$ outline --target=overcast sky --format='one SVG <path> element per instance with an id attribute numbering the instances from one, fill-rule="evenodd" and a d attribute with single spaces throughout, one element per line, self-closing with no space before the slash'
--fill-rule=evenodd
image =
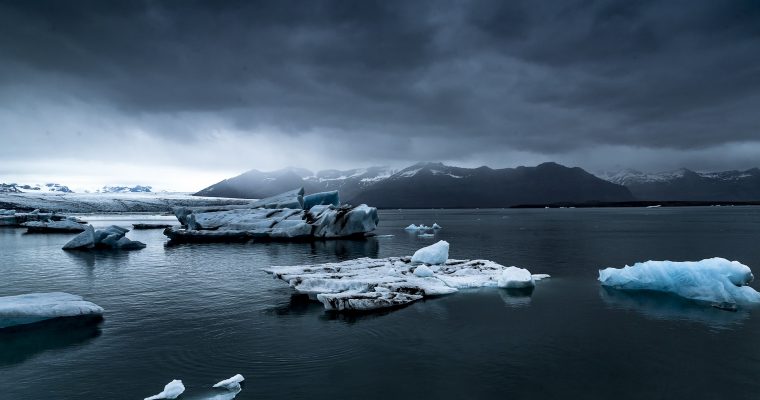
<path id="1" fill-rule="evenodd" d="M 614 1 L 333 1 L 12 1 L 0 0 L 0 182 L 40 183 L 52 180 L 75 187 L 95 187 L 105 184 L 147 184 L 166 189 L 195 190 L 249 169 L 270 170 L 292 165 L 314 169 L 388 165 L 401 167 L 417 161 L 442 161 L 456 165 L 506 167 L 553 161 L 594 170 L 628 167 L 651 171 L 688 167 L 696 170 L 743 169 L 760 165 L 760 2 L 754 0 Z"/>

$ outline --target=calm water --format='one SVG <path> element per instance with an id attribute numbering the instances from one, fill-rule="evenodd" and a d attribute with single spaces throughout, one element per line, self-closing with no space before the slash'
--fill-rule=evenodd
<path id="1" fill-rule="evenodd" d="M 182 399 L 207 399 L 209 385 L 240 372 L 247 382 L 237 399 L 387 399 L 391 398 L 630 399 L 652 398 L 757 399 L 760 388 L 760 308 L 733 313 L 699 306 L 665 296 L 637 295 L 604 291 L 596 283 L 597 269 L 651 259 L 693 260 L 716 256 L 740 261 L 760 272 L 760 208 L 715 208 L 384 211 L 378 233 L 395 235 L 362 241 L 338 241 L 310 244 L 218 244 L 166 247 L 161 231 L 133 231 L 128 235 L 149 245 L 144 251 L 98 254 L 66 253 L 59 249 L 72 235 L 27 235 L 16 229 L 0 229 L 0 296 L 39 291 L 65 291 L 81 295 L 107 309 L 101 325 L 51 326 L 21 333 L 0 333 L 0 399 L 140 399 L 160 391 L 172 378 L 182 379 L 188 389 Z M 406 255 L 438 239 L 450 241 L 452 258 L 484 258 L 554 276 L 540 283 L 531 297 L 512 297 L 500 289 L 473 290 L 424 301 L 393 312 L 356 317 L 335 316 L 292 295 L 288 286 L 260 271 L 261 267 L 344 260 L 362 256 L 379 257 Z M 443 225 L 435 239 L 421 239 L 402 230 L 409 222 Z M 96 226 L 144 221 L 146 216 L 86 216 Z"/>

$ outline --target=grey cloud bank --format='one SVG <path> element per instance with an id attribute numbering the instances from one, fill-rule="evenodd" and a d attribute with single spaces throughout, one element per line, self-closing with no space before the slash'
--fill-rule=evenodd
<path id="1" fill-rule="evenodd" d="M 498 167 L 553 161 L 594 169 L 622 166 L 651 170 L 676 168 L 723 169 L 757 167 L 760 147 L 760 5 L 756 1 L 657 1 L 460 2 L 456 1 L 310 2 L 0 1 L 0 180 L 44 179 L 151 184 L 190 191 L 250 168 L 269 169 L 292 165 L 314 168 L 340 168 L 380 164 L 401 165 L 420 160 L 440 160 L 466 166 L 485 164 Z"/>

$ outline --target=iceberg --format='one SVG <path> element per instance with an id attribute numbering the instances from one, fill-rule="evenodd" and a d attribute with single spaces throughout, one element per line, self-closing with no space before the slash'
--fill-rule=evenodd
<path id="1" fill-rule="evenodd" d="M 445 241 L 440 241 L 432 245 L 420 249 L 415 252 L 411 260 L 413 263 L 436 264 L 440 264 L 444 263 L 448 260 L 449 248 L 449 243 Z"/>
<path id="2" fill-rule="evenodd" d="M 622 268 L 608 268 L 600 270 L 598 279 L 603 286 L 624 290 L 646 290 L 670 293 L 685 298 L 702 302 L 707 302 L 720 308 L 734 309 L 739 304 L 760 303 L 760 294 L 748 285 L 754 278 L 749 267 L 737 261 L 731 261 L 718 257 L 694 262 L 650 261 L 637 263 L 632 266 L 626 266 Z"/>
<path id="3" fill-rule="evenodd" d="M 266 199 L 249 206 L 232 206 L 212 208 L 190 208 L 182 207 L 175 209 L 175 214 L 183 226 L 164 229 L 164 234 L 176 242 L 244 241 L 253 240 L 304 240 L 364 237 L 375 229 L 379 221 L 376 208 L 362 204 L 357 206 L 328 204 L 318 204 L 304 210 L 303 188 Z M 337 202 L 337 192 L 316 193 L 313 198 L 309 198 L 309 203 Z"/>
<path id="4" fill-rule="evenodd" d="M 0 297 L 0 329 L 12 326 L 29 324 L 55 318 L 70 317 L 102 316 L 104 309 L 93 303 L 86 301 L 80 296 L 59 292 L 37 293 Z"/>
<path id="5" fill-rule="evenodd" d="M 265 268 L 265 272 L 272 274 L 274 278 L 287 282 L 296 292 L 308 295 L 310 299 L 321 302 L 326 310 L 339 311 L 366 311 L 401 307 L 424 298 L 452 294 L 462 289 L 488 287 L 524 288 L 533 285 L 537 278 L 545 278 L 549 275 L 525 275 L 526 270 L 513 267 L 507 267 L 488 260 L 465 260 L 445 259 L 441 262 L 433 264 L 413 262 L 413 256 L 380 259 L 362 258 L 342 262 L 312 265 L 280 266 Z M 445 246 L 445 254 L 448 255 L 448 242 L 439 242 L 432 246 L 436 257 L 440 257 Z"/>
<path id="6" fill-rule="evenodd" d="M 225 380 L 219 382 L 212 386 L 214 388 L 223 388 L 232 391 L 240 391 L 241 387 L 240 383 L 244 381 L 244 377 L 240 374 L 237 374 L 232 377 Z"/>
<path id="7" fill-rule="evenodd" d="M 27 228 L 27 232 L 32 233 L 55 233 L 62 232 L 60 233 L 81 232 L 85 230 L 85 226 L 72 217 L 69 217 L 65 219 L 57 221 L 31 221 L 22 223 L 21 226 Z"/>
<path id="8" fill-rule="evenodd" d="M 137 241 L 132 241 L 125 236 L 129 229 L 113 225 L 103 229 L 96 230 L 90 225 L 86 225 L 83 232 L 73 238 L 63 246 L 63 250 L 81 250 L 104 249 L 127 250 L 138 250 L 147 247 L 144 243 Z"/>
<path id="9" fill-rule="evenodd" d="M 161 393 L 146 398 L 143 400 L 175 399 L 181 395 L 185 390 L 185 388 L 181 380 L 177 380 L 175 379 L 166 385 Z"/>

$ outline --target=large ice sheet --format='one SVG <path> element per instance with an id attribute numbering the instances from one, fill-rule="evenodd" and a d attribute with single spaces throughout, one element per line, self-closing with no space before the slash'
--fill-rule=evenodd
<path id="1" fill-rule="evenodd" d="M 712 258 L 693 262 L 649 261 L 637 263 L 632 266 L 626 266 L 622 268 L 607 268 L 599 271 L 599 280 L 602 285 L 623 290 L 648 290 L 672 293 L 685 298 L 712 303 L 718 306 L 753 303 L 760 303 L 760 293 L 747 285 L 754 279 L 749 267 L 737 261 L 730 261 L 723 258 Z"/>
<path id="2" fill-rule="evenodd" d="M 311 265 L 283 266 L 266 268 L 265 271 L 286 282 L 295 290 L 321 302 L 327 310 L 346 311 L 363 311 L 397 307 L 402 306 L 426 297 L 450 294 L 465 288 L 496 287 L 517 288 L 532 287 L 534 279 L 528 271 L 526 278 L 523 272 L 527 270 L 504 266 L 488 260 L 447 260 L 439 264 L 421 264 L 413 262 L 411 257 L 392 257 L 383 259 L 362 258 L 343 262 Z"/>
<path id="3" fill-rule="evenodd" d="M 257 208 L 253 209 L 235 209 L 220 211 L 194 212 L 183 217 L 186 222 L 185 228 L 175 227 L 165 230 L 165 234 L 172 239 L 179 241 L 225 241 L 257 239 L 262 240 L 304 240 L 320 238 L 337 238 L 357 236 L 364 236 L 375 229 L 379 220 L 376 209 L 362 204 L 355 207 L 346 205 L 338 207 L 331 205 L 320 205 L 312 207 L 309 211 L 288 208 L 278 209 Z"/>
<path id="4" fill-rule="evenodd" d="M 50 319 L 63 317 L 96 316 L 103 314 L 103 309 L 96 304 L 86 301 L 80 296 L 59 292 L 37 293 L 0 297 L 0 328 L 5 328 L 11 326 L 28 324 Z"/>

